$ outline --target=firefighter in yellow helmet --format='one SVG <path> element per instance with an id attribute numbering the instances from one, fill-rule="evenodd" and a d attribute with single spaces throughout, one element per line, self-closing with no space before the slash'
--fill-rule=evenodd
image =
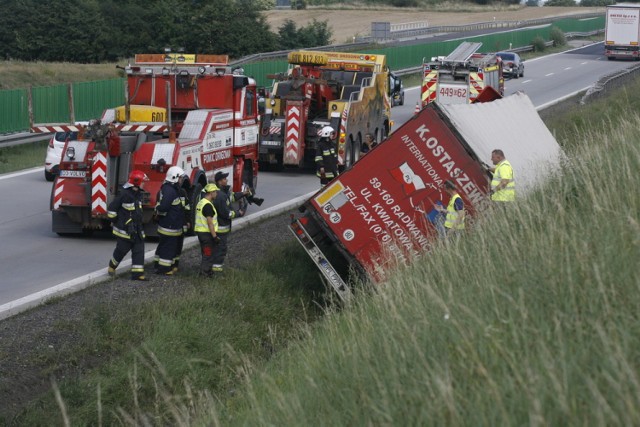
<path id="1" fill-rule="evenodd" d="M 491 160 L 495 166 L 489 170 L 494 174 L 491 183 L 491 200 L 495 202 L 511 202 L 515 201 L 515 179 L 513 169 L 508 160 L 506 160 L 504 153 L 502 150 L 497 149 L 492 151 Z"/>
<path id="2" fill-rule="evenodd" d="M 112 232 L 117 238 L 116 246 L 108 266 L 108 274 L 114 277 L 117 267 L 130 250 L 132 254 L 131 279 L 144 281 L 148 280 L 144 275 L 144 241 L 145 235 L 142 220 L 143 216 L 142 205 L 142 199 L 144 184 L 149 180 L 145 172 L 135 170 L 130 173 L 128 182 L 124 184 L 119 194 L 108 206 L 108 216 L 112 222 Z"/>
<path id="3" fill-rule="evenodd" d="M 195 214 L 194 232 L 196 233 L 200 244 L 202 258 L 199 271 L 201 275 L 208 277 L 213 276 L 214 251 L 214 247 L 220 243 L 220 237 L 217 236 L 218 228 L 217 212 L 212 202 L 215 198 L 219 190 L 215 184 L 207 184 L 203 190 L 203 195 L 196 207 Z"/>

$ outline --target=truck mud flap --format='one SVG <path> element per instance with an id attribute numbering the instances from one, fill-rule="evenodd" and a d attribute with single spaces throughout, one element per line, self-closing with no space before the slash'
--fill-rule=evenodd
<path id="1" fill-rule="evenodd" d="M 315 243 L 299 220 L 295 220 L 289 227 L 296 238 L 317 266 L 331 286 L 332 286 L 342 301 L 348 301 L 352 294 L 348 286 L 342 279 L 335 269 Z"/>
<path id="2" fill-rule="evenodd" d="M 83 234 L 83 228 L 81 224 L 76 222 L 73 222 L 69 216 L 66 212 L 57 210 L 52 210 L 52 231 L 60 235 L 79 234 Z"/>

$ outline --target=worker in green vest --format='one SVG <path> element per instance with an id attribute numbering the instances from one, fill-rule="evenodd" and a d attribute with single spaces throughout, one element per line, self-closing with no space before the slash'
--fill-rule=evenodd
<path id="1" fill-rule="evenodd" d="M 450 197 L 446 210 L 441 204 L 434 203 L 433 205 L 435 209 L 444 214 L 446 214 L 444 225 L 446 232 L 446 236 L 454 235 L 465 229 L 465 208 L 463 200 L 459 194 L 453 181 L 447 179 L 444 183 L 444 189 Z"/>
<path id="2" fill-rule="evenodd" d="M 495 202 L 511 202 L 515 201 L 515 179 L 513 169 L 508 160 L 506 160 L 504 153 L 502 150 L 497 149 L 492 151 L 491 159 L 495 167 L 489 169 L 494 174 L 491 183 L 491 200 Z"/>
<path id="3" fill-rule="evenodd" d="M 217 234 L 218 228 L 217 212 L 212 202 L 215 198 L 219 189 L 215 184 L 207 184 L 203 190 L 203 195 L 196 207 L 194 230 L 198 238 L 200 245 L 202 258 L 199 273 L 206 277 L 213 277 L 213 272 L 212 268 L 214 261 L 214 247 L 221 242 Z"/>

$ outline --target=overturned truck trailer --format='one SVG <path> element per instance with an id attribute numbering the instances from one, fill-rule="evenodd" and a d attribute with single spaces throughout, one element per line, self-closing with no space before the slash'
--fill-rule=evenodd
<path id="1" fill-rule="evenodd" d="M 431 103 L 348 170 L 315 194 L 301 206 L 302 216 L 293 219 L 290 228 L 330 284 L 342 299 L 348 299 L 352 292 L 327 255 L 327 251 L 337 249 L 338 257 L 365 278 L 375 283 L 385 280 L 394 263 L 407 261 L 428 250 L 438 233 L 426 217 L 434 202 L 440 201 L 446 206 L 449 200 L 443 188 L 444 181 L 449 179 L 455 182 L 469 215 L 486 209 L 490 203 L 489 194 L 491 175 L 486 169 L 493 149 L 502 149 L 514 169 L 518 196 L 522 196 L 543 179 L 560 161 L 561 149 L 540 118 L 529 98 L 523 92 L 489 103 L 442 105 Z"/>

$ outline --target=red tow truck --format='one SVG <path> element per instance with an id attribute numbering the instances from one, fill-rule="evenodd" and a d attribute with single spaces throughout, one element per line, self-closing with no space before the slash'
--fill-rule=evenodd
<path id="1" fill-rule="evenodd" d="M 219 170 L 229 174 L 229 182 L 235 192 L 245 187 L 253 188 L 257 185 L 258 162 L 258 100 L 255 80 L 230 67 L 227 55 L 197 55 L 177 53 L 136 55 L 135 63 L 123 67 L 127 76 L 127 97 L 125 106 L 106 110 L 100 121 L 92 121 L 88 128 L 71 125 L 32 125 L 32 132 L 79 131 L 79 138 L 67 142 L 63 150 L 59 174 L 54 183 L 51 196 L 52 230 L 59 234 L 77 234 L 110 227 L 106 208 L 117 195 L 133 169 L 142 170 L 150 179 L 145 188 L 147 192 L 143 207 L 145 230 L 149 236 L 157 232 L 152 220 L 156 195 L 165 178 L 166 171 L 172 166 L 180 166 L 189 177 L 183 184 L 194 206 L 200 198 L 201 190 Z"/>
<path id="2" fill-rule="evenodd" d="M 544 179 L 548 170 L 558 164 L 561 152 L 557 143 L 540 118 L 529 98 L 521 92 L 508 97 L 485 103 L 441 105 L 437 102 L 429 104 L 348 170 L 332 181 L 301 206 L 302 216 L 293 219 L 290 229 L 341 299 L 346 300 L 351 294 L 348 282 L 336 264 L 348 265 L 363 278 L 374 283 L 383 282 L 396 265 L 408 263 L 429 251 L 437 237 L 436 229 L 426 217 L 435 202 L 440 201 L 446 206 L 449 198 L 443 187 L 444 180 L 454 180 L 469 216 L 486 209 L 491 202 L 489 198 L 490 178 L 485 162 L 490 160 L 492 149 L 502 149 L 515 170 L 519 196 Z"/>

